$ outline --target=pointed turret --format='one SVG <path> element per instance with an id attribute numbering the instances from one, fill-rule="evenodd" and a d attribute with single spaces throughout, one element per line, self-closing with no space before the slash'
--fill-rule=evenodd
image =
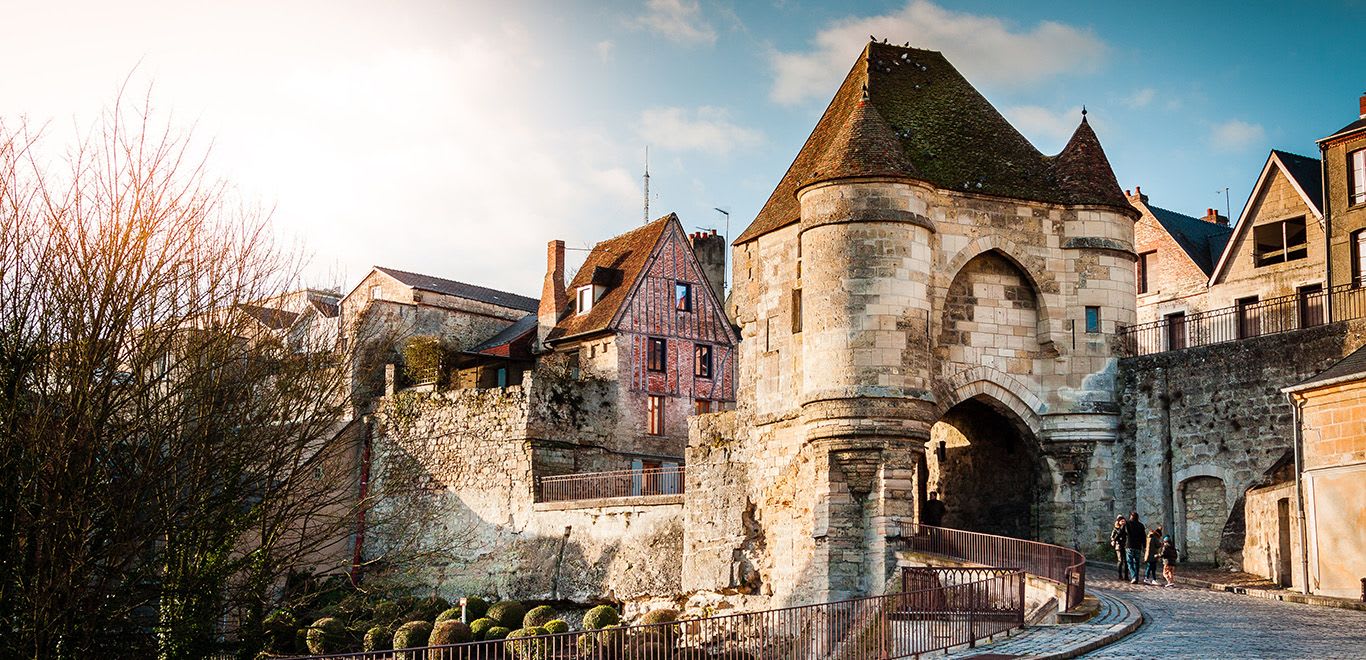
<path id="1" fill-rule="evenodd" d="M 1105 204 L 1116 205 L 1127 203 L 1127 199 L 1119 185 L 1098 138 L 1086 119 L 1086 112 L 1083 108 L 1081 122 L 1064 148 L 1053 160 L 1053 177 L 1058 187 L 1075 203 Z"/>
<path id="2" fill-rule="evenodd" d="M 866 85 L 861 100 L 853 107 L 848 116 L 831 138 L 804 184 L 856 177 L 889 176 L 916 176 L 914 166 L 906 155 L 895 132 L 869 100 Z"/>

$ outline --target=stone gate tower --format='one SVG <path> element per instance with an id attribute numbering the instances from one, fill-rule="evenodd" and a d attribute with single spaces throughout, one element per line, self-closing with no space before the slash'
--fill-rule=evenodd
<path id="1" fill-rule="evenodd" d="M 1036 537 L 1069 545 L 1084 545 L 1112 519 L 1110 473 L 1118 427 L 1113 332 L 1135 318 L 1133 230 L 1135 217 L 1085 116 L 1061 154 L 1045 157 L 1022 136 L 939 53 L 870 42 L 758 217 L 734 243 L 733 304 L 743 336 L 739 366 L 739 406 L 735 412 L 696 418 L 689 445 L 684 590 L 735 590 L 773 596 L 778 604 L 879 593 L 894 567 L 896 542 L 916 516 L 927 489 L 946 491 L 953 526 Z"/>

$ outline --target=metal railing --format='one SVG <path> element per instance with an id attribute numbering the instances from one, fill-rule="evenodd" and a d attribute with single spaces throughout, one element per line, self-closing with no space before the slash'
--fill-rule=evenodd
<path id="1" fill-rule="evenodd" d="M 1116 333 L 1121 353 L 1130 356 L 1145 355 L 1286 332 L 1334 322 L 1366 317 L 1366 288 L 1358 284 L 1347 284 L 1324 290 L 1299 293 L 1185 315 L 1171 315 L 1155 321 L 1120 328 Z"/>
<path id="2" fill-rule="evenodd" d="M 1085 588 L 1085 557 L 1076 550 L 1050 544 L 1008 537 L 917 524 L 911 526 L 912 534 L 901 539 L 900 545 L 908 550 L 937 555 L 990 567 L 1011 567 L 1058 584 L 1066 588 L 1067 601 L 1065 609 L 1071 609 L 1082 602 Z"/>
<path id="3" fill-rule="evenodd" d="M 1024 625 L 1024 575 L 1018 571 L 993 571 L 978 580 L 900 593 L 828 603 L 661 623 L 391 651 L 314 656 L 320 658 L 367 660 L 493 660 L 497 659 L 578 660 L 880 660 L 917 657 L 922 654 L 963 645 Z"/>
<path id="4" fill-rule="evenodd" d="M 682 494 L 684 490 L 685 466 L 679 466 L 561 475 L 541 477 L 537 479 L 536 502 L 555 502 L 641 496 Z"/>

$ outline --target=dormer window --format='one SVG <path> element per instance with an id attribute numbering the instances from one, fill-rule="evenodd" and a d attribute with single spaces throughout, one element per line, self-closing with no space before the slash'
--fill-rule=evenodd
<path id="1" fill-rule="evenodd" d="M 592 308 L 594 301 L 594 287 L 591 285 L 580 287 L 577 291 L 577 314 L 582 315 L 588 313 Z"/>
<path id="2" fill-rule="evenodd" d="M 1305 217 L 1301 217 L 1253 227 L 1255 245 L 1254 264 L 1258 267 L 1276 264 L 1306 258 L 1308 246 Z"/>
<path id="3" fill-rule="evenodd" d="M 688 312 L 692 311 L 692 284 L 684 282 L 676 282 L 675 287 L 675 294 L 676 310 L 681 311 Z"/>

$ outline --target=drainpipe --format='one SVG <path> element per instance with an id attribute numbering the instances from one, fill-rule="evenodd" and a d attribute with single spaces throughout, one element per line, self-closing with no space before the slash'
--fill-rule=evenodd
<path id="1" fill-rule="evenodd" d="M 1309 594 L 1309 569 L 1306 520 L 1304 510 L 1304 502 L 1302 480 L 1302 448 L 1301 401 L 1297 399 L 1294 393 L 1286 393 L 1287 399 L 1292 407 L 1294 468 L 1295 473 L 1296 513 L 1299 528 L 1300 544 L 1300 558 L 1302 581 L 1302 593 Z"/>
<path id="2" fill-rule="evenodd" d="M 1327 155 L 1325 146 L 1320 142 L 1321 193 L 1324 242 L 1325 246 L 1325 318 L 1330 323 L 1336 321 L 1333 304 L 1333 287 L 1334 283 L 1332 275 L 1333 270 L 1331 201 L 1327 165 Z"/>

